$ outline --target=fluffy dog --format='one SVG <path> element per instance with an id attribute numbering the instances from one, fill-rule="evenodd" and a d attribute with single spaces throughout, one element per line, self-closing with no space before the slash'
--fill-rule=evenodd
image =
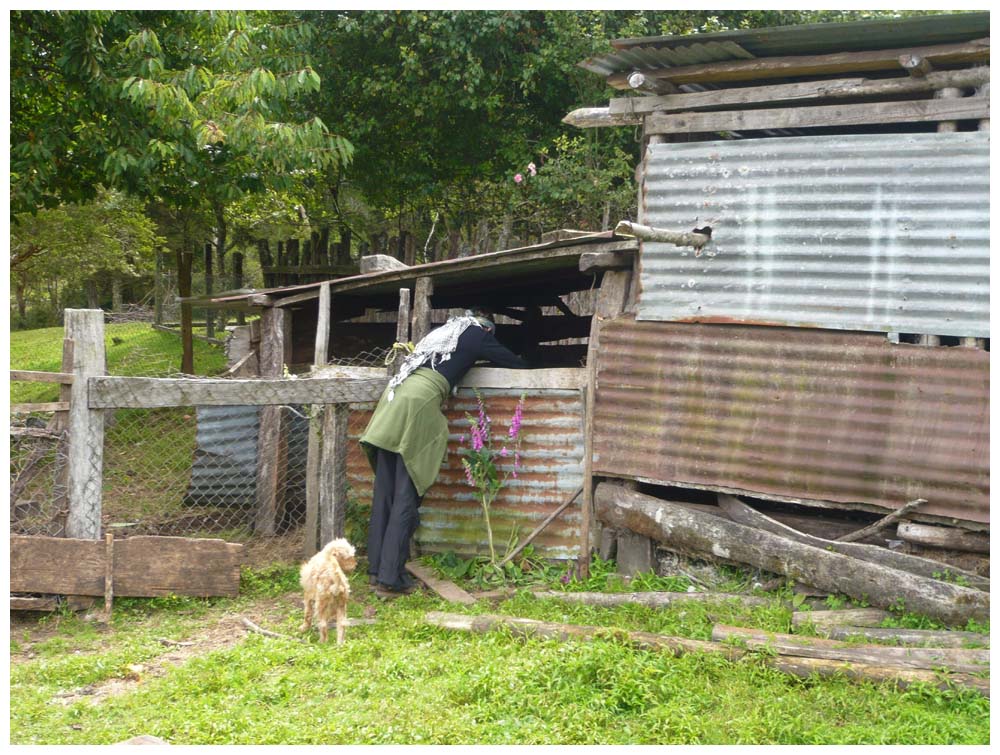
<path id="1" fill-rule="evenodd" d="M 300 583 L 304 591 L 304 622 L 299 631 L 307 632 L 315 618 L 322 643 L 328 640 L 328 623 L 336 621 L 337 645 L 344 643 L 347 604 L 350 592 L 350 586 L 346 575 L 356 569 L 355 548 L 346 539 L 340 538 L 330 542 L 307 562 L 302 565 L 300 571 Z"/>

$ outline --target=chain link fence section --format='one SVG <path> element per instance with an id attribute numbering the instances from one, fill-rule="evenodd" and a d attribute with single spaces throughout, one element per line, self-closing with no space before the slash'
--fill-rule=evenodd
<path id="1" fill-rule="evenodd" d="M 67 479 L 66 432 L 61 430 L 52 413 L 11 414 L 10 467 L 10 530 L 12 534 L 29 535 L 62 536 L 65 532 L 67 505 Z"/>

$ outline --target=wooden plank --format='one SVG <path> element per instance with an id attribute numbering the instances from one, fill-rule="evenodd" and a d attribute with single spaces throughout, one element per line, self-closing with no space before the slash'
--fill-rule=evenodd
<path id="1" fill-rule="evenodd" d="M 626 528 L 662 542 L 672 551 L 690 557 L 720 559 L 728 563 L 745 564 L 787 576 L 832 593 L 841 593 L 883 608 L 902 603 L 906 610 L 928 616 L 950 624 L 963 624 L 969 619 L 984 620 L 989 614 L 989 593 L 940 581 L 857 559 L 838 553 L 680 507 L 644 494 L 606 483 L 597 486 L 595 500 L 598 517 L 613 526 Z"/>
<path id="2" fill-rule="evenodd" d="M 431 331 L 431 314 L 432 310 L 431 297 L 434 291 L 434 285 L 433 278 L 426 276 L 418 277 L 415 286 L 411 330 L 411 339 L 416 344 Z"/>
<path id="3" fill-rule="evenodd" d="M 824 99 L 839 99 L 884 96 L 930 92 L 943 87 L 976 87 L 988 82 L 990 78 L 989 65 L 961 70 L 936 72 L 920 79 L 905 77 L 885 79 L 854 78 L 747 87 L 649 97 L 612 98 L 607 109 L 609 116 L 624 117 L 631 114 L 634 123 L 640 123 L 643 115 L 655 112 L 679 112 L 708 108 L 729 108 L 752 104 L 797 102 Z"/>
<path id="4" fill-rule="evenodd" d="M 70 408 L 70 402 L 40 402 L 38 403 L 22 403 L 10 405 L 10 413 L 15 414 L 22 414 L 36 412 L 47 412 L 68 411 Z"/>
<path id="5" fill-rule="evenodd" d="M 67 384 L 72 384 L 75 376 L 69 373 L 22 370 L 10 370 L 10 381 L 17 381 L 40 382 L 49 382 Z"/>
<path id="6" fill-rule="evenodd" d="M 831 626 L 824 633 L 832 639 L 843 640 L 861 639 L 895 643 L 895 645 L 964 648 L 973 646 L 990 647 L 990 636 L 972 632 L 952 630 L 927 630 L 884 627 Z"/>
<path id="7" fill-rule="evenodd" d="M 10 610 L 17 610 L 44 611 L 55 611 L 58 606 L 57 598 L 51 597 L 44 598 L 38 597 L 31 597 L 11 596 L 10 601 Z"/>
<path id="8" fill-rule="evenodd" d="M 104 587 L 104 609 L 103 620 L 106 622 L 110 620 L 114 591 L 114 537 L 113 533 L 107 533 L 105 537 L 105 564 Z"/>
<path id="9" fill-rule="evenodd" d="M 921 576 L 936 579 L 942 578 L 947 571 L 952 577 L 960 577 L 978 589 L 989 590 L 990 580 L 974 573 L 943 565 L 939 562 L 892 550 L 876 545 L 827 540 L 800 532 L 758 511 L 727 494 L 718 494 L 719 509 L 735 522 L 760 529 L 802 543 Z"/>
<path id="10" fill-rule="evenodd" d="M 283 491 L 281 486 L 284 481 L 287 464 L 287 438 L 283 430 L 282 411 L 279 406 L 267 405 L 261 411 L 258 438 L 257 483 L 257 504 L 255 518 L 255 532 L 265 536 L 275 535 L 283 514 Z M 260 364 L 262 376 L 272 378 L 281 376 L 285 367 L 291 360 L 291 314 L 284 310 L 272 308 L 263 310 L 261 318 L 261 333 Z"/>
<path id="11" fill-rule="evenodd" d="M 322 424 L 322 441 L 319 461 L 320 477 L 318 505 L 319 517 L 320 544 L 324 545 L 335 538 L 344 536 L 347 499 L 347 455 L 349 406 L 342 403 L 325 406 Z"/>
<path id="12" fill-rule="evenodd" d="M 664 79 L 676 84 L 706 82 L 735 81 L 842 74 L 866 71 L 899 70 L 899 57 L 906 54 L 922 56 L 935 64 L 983 64 L 989 62 L 989 38 L 961 43 L 871 51 L 835 53 L 823 55 L 758 58 L 645 70 L 639 71 L 648 79 Z M 620 89 L 630 88 L 627 81 L 632 71 L 610 75 L 607 80 L 610 85 Z"/>
<path id="13" fill-rule="evenodd" d="M 378 399 L 388 379 L 382 377 L 348 379 L 332 377 L 215 379 L 207 378 L 140 378 L 103 377 L 89 379 L 89 404 L 92 409 L 101 409 L 121 407 L 136 408 L 153 408 L 179 406 L 218 406 L 241 405 L 271 406 L 308 403 L 323 403 L 364 402 Z"/>
<path id="14" fill-rule="evenodd" d="M 945 668 L 952 672 L 972 674 L 989 671 L 989 650 L 974 649 L 893 647 L 878 645 L 845 644 L 834 640 L 785 634 L 750 628 L 716 625 L 712 629 L 711 638 L 714 642 L 736 642 L 742 646 L 754 649 L 765 649 L 784 655 L 878 665 L 887 665 L 921 669 L 934 669 Z"/>
<path id="15" fill-rule="evenodd" d="M 205 597 L 238 595 L 243 546 L 214 539 L 198 539 L 171 537 L 136 536 L 117 540 L 114 549 L 114 593 L 121 597 L 153 597 L 173 594 Z M 11 592 L 105 597 L 106 543 L 96 540 L 12 535 L 10 539 L 10 576 Z"/>
<path id="16" fill-rule="evenodd" d="M 988 99 L 972 97 L 952 100 L 924 100 L 900 102 L 887 102 L 739 111 L 693 112 L 677 114 L 652 114 L 646 118 L 645 133 L 649 134 L 760 130 L 918 122 L 977 119 L 989 117 Z"/>
<path id="17" fill-rule="evenodd" d="M 875 608 L 864 608 L 860 609 L 850 609 L 815 611 L 802 611 L 794 612 L 792 618 L 792 627 L 800 627 L 806 625 L 813 625 L 818 631 L 824 631 L 837 626 L 851 626 L 876 627 L 891 616 L 887 611 Z"/>
<path id="18" fill-rule="evenodd" d="M 582 368 L 544 368 L 525 370 L 485 367 L 476 367 L 469 370 L 458 385 L 458 389 L 485 388 L 501 388 L 532 390 L 575 390 L 583 388 L 586 383 L 586 370 Z"/>
<path id="19" fill-rule="evenodd" d="M 275 296 L 273 300 L 274 302 L 273 307 L 286 307 L 319 298 L 319 291 L 310 291 L 290 296 L 284 297 Z"/>
<path id="20" fill-rule="evenodd" d="M 71 538 L 94 539 L 100 537 L 103 482 L 104 412 L 89 408 L 87 378 L 105 374 L 104 316 L 102 311 L 66 309 L 64 313 L 65 335 L 73 341 L 73 372 L 75 379 L 70 388 L 70 404 L 68 422 L 67 465 L 67 487 L 68 509 L 66 524 L 66 535 Z"/>
<path id="21" fill-rule="evenodd" d="M 958 528 L 928 525 L 911 522 L 903 522 L 897 526 L 897 538 L 925 546 L 979 553 L 990 553 L 990 539 L 988 533 L 974 532 Z"/>
<path id="22" fill-rule="evenodd" d="M 580 272 L 585 273 L 622 269 L 631 269 L 636 254 L 630 250 L 629 251 L 596 253 L 585 253 L 580 256 L 579 267 Z"/>
<path id="23" fill-rule="evenodd" d="M 468 605 L 476 604 L 476 599 L 467 592 L 450 581 L 437 578 L 430 569 L 416 562 L 410 562 L 405 565 L 407 570 L 442 598 L 448 601 Z"/>
<path id="24" fill-rule="evenodd" d="M 12 427 L 10 429 L 10 437 L 24 437 L 44 439 L 57 440 L 61 438 L 61 434 L 44 428 L 28 427 Z"/>

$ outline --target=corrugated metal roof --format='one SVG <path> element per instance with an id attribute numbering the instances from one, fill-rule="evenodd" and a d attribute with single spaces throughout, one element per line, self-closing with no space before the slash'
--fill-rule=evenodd
<path id="1" fill-rule="evenodd" d="M 620 318 L 602 326 L 594 420 L 594 473 L 637 478 L 669 484 L 738 491 L 769 498 L 856 504 L 893 509 L 914 498 L 928 499 L 920 513 L 989 523 L 989 353 L 979 349 L 891 344 L 884 336 L 808 329 L 640 322 Z"/>
<path id="2" fill-rule="evenodd" d="M 978 12 L 897 18 L 883 18 L 856 22 L 811 24 L 687 35 L 632 38 L 612 41 L 617 52 L 585 60 L 580 66 L 603 76 L 644 68 L 674 67 L 750 57 L 770 57 L 796 55 L 816 55 L 840 52 L 902 48 L 906 46 L 944 44 L 988 37 L 990 33 L 989 12 Z"/>
<path id="3" fill-rule="evenodd" d="M 529 390 L 527 394 L 522 427 L 524 472 L 516 479 L 510 479 L 493 505 L 491 518 L 495 547 L 502 551 L 513 529 L 517 528 L 518 538 L 524 537 L 571 495 L 582 482 L 583 438 L 581 392 L 573 390 Z M 437 481 L 428 491 L 420 510 L 421 524 L 415 536 L 420 548 L 431 552 L 488 553 L 482 514 L 474 490 L 466 483 L 461 463 L 459 437 L 469 432 L 465 413 L 476 413 L 477 405 L 471 389 L 461 389 L 449 402 L 446 416 L 449 422 L 450 434 L 447 458 Z M 552 522 L 532 543 L 542 557 L 562 559 L 575 558 L 579 552 L 580 502 L 579 498 Z M 351 411 L 349 421 L 348 475 L 352 493 L 361 503 L 371 503 L 373 473 L 357 441 L 371 416 L 370 407 L 367 411 Z M 505 431 L 523 389 L 487 389 L 480 389 L 498 431 Z"/>
<path id="4" fill-rule="evenodd" d="M 660 243 L 643 243 L 639 320 L 736 321 L 844 329 L 989 337 L 989 134 L 983 131 L 944 134 L 845 135 L 658 145 L 651 147 L 644 188 L 645 222 L 651 226 L 684 231 L 709 224 L 713 229 L 712 242 L 698 252 Z"/>

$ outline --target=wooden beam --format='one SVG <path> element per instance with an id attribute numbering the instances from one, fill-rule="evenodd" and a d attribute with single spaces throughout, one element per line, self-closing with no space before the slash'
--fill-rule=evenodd
<path id="1" fill-rule="evenodd" d="M 214 539 L 135 536 L 118 540 L 114 548 L 114 593 L 121 597 L 152 597 L 172 595 L 238 597 L 243 546 Z M 105 597 L 106 543 L 99 540 L 10 535 L 10 592 L 92 596 Z"/>
<path id="2" fill-rule="evenodd" d="M 426 567 L 416 562 L 407 562 L 406 569 L 446 601 L 468 605 L 476 604 L 476 599 L 467 592 L 450 581 L 438 578 Z"/>
<path id="3" fill-rule="evenodd" d="M 254 294 L 249 296 L 247 300 L 249 305 L 253 306 L 269 308 L 274 306 L 274 298 L 267 294 Z"/>
<path id="4" fill-rule="evenodd" d="M 466 374 L 458 385 L 458 389 L 485 388 L 502 386 L 514 390 L 577 390 L 586 386 L 586 370 L 582 368 L 546 368 L 522 370 L 488 367 L 474 367 Z"/>
<path id="5" fill-rule="evenodd" d="M 937 121 L 972 120 L 989 117 L 989 102 L 981 98 L 964 98 L 953 100 L 923 100 L 899 102 L 885 102 L 792 108 L 671 114 L 652 113 L 646 120 L 645 133 L 651 134 L 784 129 Z"/>
<path id="6" fill-rule="evenodd" d="M 562 118 L 562 123 L 579 128 L 592 128 L 641 125 L 643 116 L 630 113 L 611 113 L 608 107 L 593 107 L 575 109 Z"/>
<path id="7" fill-rule="evenodd" d="M 978 87 L 990 81 L 990 66 L 981 66 L 974 68 L 936 72 L 919 79 L 908 77 L 885 79 L 854 78 L 735 88 L 651 97 L 612 98 L 607 109 L 609 117 L 631 118 L 628 123 L 640 123 L 642 116 L 655 112 L 680 112 L 702 109 L 732 108 L 743 105 L 773 103 L 806 102 L 813 100 L 859 98 L 930 92 L 945 87 Z"/>
<path id="8" fill-rule="evenodd" d="M 104 314 L 101 310 L 65 309 L 65 336 L 73 340 L 73 372 L 75 379 L 70 389 L 71 396 L 68 421 L 67 478 L 68 513 L 66 523 L 66 535 L 71 538 L 94 539 L 100 537 L 103 482 L 104 412 L 90 408 L 88 402 L 88 378 L 105 374 Z"/>
<path id="9" fill-rule="evenodd" d="M 399 302 L 397 311 L 395 343 L 406 344 L 410 341 L 410 324 L 411 312 L 410 305 L 411 293 L 409 288 L 399 288 Z M 405 355 L 398 351 L 394 351 L 392 361 L 387 367 L 387 375 L 391 377 L 396 374 L 401 365 Z"/>
<path id="10" fill-rule="evenodd" d="M 92 409 L 121 408 L 156 408 L 182 406 L 224 406 L 239 405 L 272 406 L 307 403 L 360 403 L 377 400 L 385 386 L 387 379 L 383 377 L 348 379 L 333 377 L 212 379 L 208 378 L 141 378 L 104 377 L 89 379 L 89 404 Z"/>
<path id="11" fill-rule="evenodd" d="M 306 507 L 304 533 L 303 555 L 307 560 L 320 549 L 319 509 L 321 478 L 320 461 L 322 438 L 322 428 L 319 414 L 323 404 L 313 404 L 310 414 L 306 470 Z M 322 368 L 327 364 L 330 335 L 331 305 L 330 285 L 326 283 L 320 287 L 319 294 L 317 328 L 314 344 L 313 370 Z"/>
<path id="12" fill-rule="evenodd" d="M 58 440 L 62 437 L 61 433 L 43 428 L 29 427 L 12 427 L 10 429 L 10 437 L 25 437 L 54 440 Z M 68 410 L 68 402 L 65 402 L 67 407 Z"/>
<path id="13" fill-rule="evenodd" d="M 255 533 L 270 537 L 275 534 L 282 518 L 284 493 L 280 486 L 284 482 L 287 463 L 287 439 L 283 426 L 281 406 L 267 405 L 261 411 L 258 435 L 257 468 L 257 508 L 255 518 Z M 291 362 L 291 315 L 287 310 L 271 308 L 263 311 L 261 318 L 261 347 L 260 368 L 262 377 L 277 378 L 282 375 L 285 365 Z"/>
<path id="14" fill-rule="evenodd" d="M 989 38 L 961 43 L 872 51 L 834 53 L 823 55 L 769 57 L 643 70 L 641 74 L 651 79 L 664 79 L 677 84 L 752 80 L 770 78 L 786 78 L 884 70 L 898 70 L 900 56 L 909 54 L 926 58 L 935 64 L 980 64 L 989 62 Z M 607 80 L 610 85 L 620 89 L 630 88 L 628 82 L 629 73 L 612 74 Z"/>
<path id="15" fill-rule="evenodd" d="M 38 402 L 36 403 L 22 403 L 10 405 L 10 413 L 15 414 L 23 414 L 35 412 L 49 412 L 68 411 L 70 408 L 70 402 Z"/>
<path id="16" fill-rule="evenodd" d="M 347 468 L 348 424 L 349 408 L 347 404 L 339 403 L 325 405 L 322 422 L 322 440 L 319 462 L 320 478 L 318 504 L 319 516 L 320 544 L 324 545 L 335 538 L 344 536 L 346 517 L 347 495 Z"/>
<path id="17" fill-rule="evenodd" d="M 68 385 L 73 383 L 74 375 L 68 373 L 21 370 L 10 370 L 10 381 L 46 382 L 59 383 Z"/>
<path id="18" fill-rule="evenodd" d="M 596 253 L 585 253 L 580 256 L 579 269 L 581 273 L 594 273 L 608 270 L 631 269 L 636 254 L 631 251 Z"/>
<path id="19" fill-rule="evenodd" d="M 907 53 L 899 57 L 899 62 L 902 68 L 907 72 L 909 76 L 915 79 L 924 79 L 935 70 L 933 65 L 927 58 L 911 53 Z"/>
<path id="20" fill-rule="evenodd" d="M 679 507 L 649 496 L 606 483 L 597 486 L 595 501 L 599 518 L 613 526 L 626 528 L 662 542 L 672 551 L 694 558 L 717 558 L 729 563 L 744 564 L 787 576 L 832 593 L 842 593 L 882 608 L 902 603 L 906 609 L 951 624 L 965 623 L 970 618 L 981 620 L 989 615 L 989 593 L 940 581 L 857 559 L 739 524 Z"/>
<path id="21" fill-rule="evenodd" d="M 286 307 L 319 298 L 319 289 L 285 297 L 272 297 L 274 301 L 273 307 Z"/>
<path id="22" fill-rule="evenodd" d="M 411 340 L 416 344 L 430 332 L 431 326 L 431 313 L 432 309 L 431 300 L 434 290 L 434 283 L 433 278 L 426 276 L 417 278 L 415 287 L 411 331 Z"/>

